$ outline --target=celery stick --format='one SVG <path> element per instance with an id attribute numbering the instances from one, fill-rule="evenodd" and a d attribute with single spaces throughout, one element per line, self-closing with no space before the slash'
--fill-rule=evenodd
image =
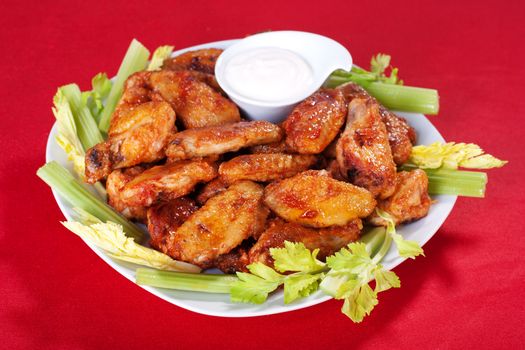
<path id="1" fill-rule="evenodd" d="M 86 150 L 99 143 L 104 141 L 102 136 L 92 115 L 87 106 L 82 104 L 81 97 L 81 92 L 79 88 L 76 84 L 69 84 L 59 88 L 69 104 L 74 119 L 78 137 L 85 151 Z"/>
<path id="2" fill-rule="evenodd" d="M 234 275 L 210 274 L 186 273 L 180 272 L 164 271 L 145 268 L 138 268 L 136 271 L 136 283 L 140 285 L 146 285 L 156 287 L 171 289 L 212 293 L 230 293 L 231 285 L 239 279 Z"/>
<path id="3" fill-rule="evenodd" d="M 441 194 L 456 195 L 461 196 L 483 198 L 485 195 L 485 186 L 478 183 L 469 182 L 459 183 L 448 183 L 438 182 L 434 181 L 430 176 L 429 179 L 429 185 L 428 190 L 429 194 Z"/>
<path id="4" fill-rule="evenodd" d="M 74 207 L 80 208 L 93 215 L 103 221 L 111 221 L 116 223 L 122 225 L 125 233 L 139 243 L 144 239 L 144 233 L 139 228 L 114 211 L 111 207 L 101 201 L 93 194 L 85 188 L 83 184 L 72 176 L 68 171 L 55 161 L 51 161 L 43 166 L 37 171 L 37 175 L 53 189 L 55 190 Z"/>
<path id="5" fill-rule="evenodd" d="M 424 88 L 415 87 L 400 85 L 388 84 L 377 82 L 372 82 L 359 76 L 349 75 L 345 76 L 335 75 L 330 76 L 325 85 L 329 87 L 334 87 L 352 81 L 360 85 L 369 93 L 388 109 L 409 112 L 413 112 L 434 115 L 438 113 L 439 109 L 439 96 L 437 90 Z"/>
<path id="6" fill-rule="evenodd" d="M 99 129 L 105 133 L 108 131 L 112 114 L 122 94 L 125 81 L 130 75 L 138 71 L 145 69 L 150 53 L 142 44 L 135 39 L 133 39 L 120 66 L 114 83 L 112 87 L 103 110 L 100 117 Z"/>
<path id="7" fill-rule="evenodd" d="M 426 173 L 429 180 L 429 193 L 434 194 L 444 194 L 473 197 L 484 197 L 487 181 L 488 181 L 487 174 L 483 172 L 467 171 L 447 169 L 423 169 Z M 402 170 L 410 170 L 418 168 L 410 164 L 406 164 L 401 167 Z"/>
<path id="8" fill-rule="evenodd" d="M 360 241 L 366 244 L 367 249 L 372 257 L 376 255 L 382 246 L 385 239 L 386 231 L 385 227 L 375 227 L 373 228 L 366 228 L 364 233 L 360 236 Z"/>
<path id="9" fill-rule="evenodd" d="M 437 90 L 408 86 L 387 84 L 375 82 L 362 86 L 373 96 L 379 100 L 385 107 L 390 109 L 408 112 L 413 112 L 432 115 L 438 114 L 439 108 L 439 98 Z"/>

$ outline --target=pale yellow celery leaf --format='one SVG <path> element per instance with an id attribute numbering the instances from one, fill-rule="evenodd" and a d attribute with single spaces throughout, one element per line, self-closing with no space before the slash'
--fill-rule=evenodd
<path id="1" fill-rule="evenodd" d="M 437 168 L 456 169 L 460 167 L 476 169 L 484 169 L 504 166 L 507 162 L 498 159 L 488 154 L 484 154 L 484 151 L 476 144 L 457 143 L 451 142 L 443 144 L 438 141 L 427 146 L 421 145 L 413 147 L 409 161 L 421 168 L 428 168 L 433 169 Z"/>
<path id="2" fill-rule="evenodd" d="M 63 94 L 60 89 L 59 89 L 53 99 L 54 107 L 52 107 L 52 111 L 57 121 L 57 125 L 59 134 L 66 138 L 73 147 L 77 149 L 78 153 L 84 155 L 84 150 L 80 141 L 77 135 L 77 131 L 76 126 L 71 109 L 67 100 Z"/>
<path id="3" fill-rule="evenodd" d="M 501 160 L 489 154 L 484 154 L 479 156 L 465 160 L 465 161 L 461 162 L 461 166 L 465 168 L 476 169 L 482 169 L 499 168 L 504 166 L 508 161 Z"/>
<path id="4" fill-rule="evenodd" d="M 89 225 L 71 221 L 72 222 L 61 222 L 65 227 L 85 240 L 106 251 L 113 258 L 141 265 L 163 270 L 168 270 L 190 272 L 200 272 L 200 268 L 194 265 L 174 260 L 162 253 L 152 249 L 137 244 L 132 238 L 126 237 L 123 231 L 122 226 L 112 222 L 102 223 L 97 223 Z"/>
<path id="5" fill-rule="evenodd" d="M 161 46 L 157 48 L 154 52 L 150 62 L 147 68 L 148 71 L 152 71 L 160 69 L 165 59 L 170 57 L 172 52 L 173 52 L 174 47 L 173 46 L 165 45 L 166 46 Z"/>
<path id="6" fill-rule="evenodd" d="M 385 69 L 390 65 L 390 61 L 391 59 L 390 55 L 380 53 L 372 57 L 370 64 L 370 71 L 380 76 L 384 73 Z"/>
<path id="7" fill-rule="evenodd" d="M 73 144 L 71 144 L 70 140 L 62 134 L 59 133 L 55 138 L 58 145 L 64 150 L 68 157 L 68 161 L 72 161 L 75 173 L 77 173 L 82 180 L 85 176 L 85 158 Z"/>

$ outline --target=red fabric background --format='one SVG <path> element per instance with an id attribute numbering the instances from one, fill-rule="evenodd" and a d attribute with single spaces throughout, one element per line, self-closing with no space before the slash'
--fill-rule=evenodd
<path id="1" fill-rule="evenodd" d="M 523 294 L 525 270 L 523 163 L 525 143 L 524 112 L 525 7 L 523 1 L 441 1 L 349 2 L 265 1 L 255 7 L 244 1 L 227 2 L 215 1 L 106 1 L 102 4 L 56 0 L 28 2 L 2 1 L 0 43 L 2 50 L 2 101 L 0 233 L 0 347 L 71 349 L 112 348 L 296 348 L 521 348 L 525 347 Z M 136 37 L 151 49 L 170 42 L 179 48 L 210 41 L 240 37 L 268 29 L 295 29 L 320 33 L 336 39 L 350 49 L 356 63 L 366 65 L 374 52 L 390 53 L 406 84 L 440 89 L 441 114 L 430 118 L 447 140 L 477 142 L 492 154 L 511 161 L 505 168 L 489 172 L 488 194 L 484 200 L 461 198 L 446 223 L 425 247 L 426 257 L 404 263 L 396 269 L 403 287 L 380 294 L 380 304 L 362 324 L 354 324 L 339 312 L 341 302 L 333 301 L 291 313 L 247 319 L 226 319 L 199 315 L 166 303 L 124 279 L 86 247 L 83 242 L 58 224 L 63 218 L 47 186 L 34 176 L 37 168 L 44 163 L 45 142 L 53 122 L 51 100 L 57 86 L 74 81 L 86 89 L 93 74 L 103 71 L 114 74 L 132 37 Z"/>

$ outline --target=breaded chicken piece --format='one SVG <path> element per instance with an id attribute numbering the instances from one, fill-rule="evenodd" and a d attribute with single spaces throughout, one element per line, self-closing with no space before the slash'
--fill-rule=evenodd
<path id="1" fill-rule="evenodd" d="M 240 121 L 240 115 L 238 107 L 230 100 L 223 96 L 208 85 L 199 80 L 188 71 L 174 71 L 163 70 L 151 72 L 150 81 L 151 86 L 155 92 L 162 96 L 163 99 L 170 103 L 179 118 L 187 129 L 221 125 L 238 122 Z"/>
<path id="2" fill-rule="evenodd" d="M 196 198 L 198 204 L 203 205 L 209 199 L 215 196 L 220 193 L 224 192 L 229 186 L 219 177 L 205 184 L 198 194 Z"/>
<path id="3" fill-rule="evenodd" d="M 260 262 L 266 265 L 273 267 L 273 260 L 270 254 L 270 249 L 283 247 L 285 241 L 303 243 L 308 250 L 320 249 L 317 257 L 322 260 L 338 251 L 349 243 L 357 240 L 363 226 L 361 220 L 357 218 L 352 220 L 343 226 L 333 226 L 326 228 L 319 229 L 306 227 L 295 223 L 289 223 L 281 219 L 277 218 L 271 221 L 268 227 L 261 235 L 257 242 L 249 251 L 249 263 Z"/>
<path id="4" fill-rule="evenodd" d="M 378 103 L 371 99 L 355 98 L 349 105 L 347 122 L 346 127 L 339 140 L 336 148 L 337 158 L 341 173 L 349 179 L 353 184 L 368 189 L 373 195 L 382 199 L 389 197 L 395 189 L 395 182 L 396 168 L 389 145 L 386 128 L 381 119 Z"/>
<path id="5" fill-rule="evenodd" d="M 288 221 L 308 226 L 321 228 L 336 225 L 342 226 L 354 219 L 369 216 L 375 207 L 376 202 L 369 191 L 351 184 L 330 178 L 326 171 L 309 170 L 286 179 L 274 182 L 266 187 L 264 200 L 266 205 L 282 218 Z"/>
<path id="6" fill-rule="evenodd" d="M 94 146 L 86 152 L 85 163 L 86 182 L 93 183 L 106 177 L 112 170 L 156 161 L 165 157 L 164 149 L 169 139 L 176 131 L 175 122 L 175 113 L 168 103 L 164 102 L 151 101 L 135 105 L 128 105 L 122 104 L 117 107 L 111 122 L 107 140 Z"/>
<path id="7" fill-rule="evenodd" d="M 127 218 L 132 220 L 136 220 L 142 222 L 146 221 L 146 208 L 142 206 L 130 206 L 124 203 L 121 198 L 121 191 L 127 183 L 147 169 L 146 167 L 140 166 L 136 166 L 128 168 L 115 170 L 111 172 L 106 181 L 106 187 L 108 198 L 108 204 Z"/>
<path id="8" fill-rule="evenodd" d="M 121 191 L 121 199 L 125 204 L 133 206 L 150 206 L 160 200 L 169 200 L 184 196 L 190 193 L 199 182 L 208 182 L 217 176 L 217 171 L 215 166 L 204 160 L 191 160 L 171 163 L 154 167 L 147 170 L 126 184 Z"/>
<path id="9" fill-rule="evenodd" d="M 249 181 L 242 181 L 236 183 L 223 192 L 208 200 L 205 205 L 188 218 L 167 240 L 167 254 L 175 259 L 193 263 L 205 269 L 214 266 L 216 259 L 221 255 L 228 253 L 249 237 L 257 235 L 262 231 L 269 211 L 263 204 L 262 199 L 264 191 L 262 186 Z"/>
<path id="10" fill-rule="evenodd" d="M 329 89 L 321 89 L 297 105 L 283 123 L 283 127 L 286 133 L 286 144 L 295 152 L 303 154 L 317 154 L 322 152 L 338 134 L 339 130 L 344 123 L 347 111 L 347 105 L 342 94 L 339 90 Z"/>
<path id="11" fill-rule="evenodd" d="M 397 173 L 396 178 L 396 184 L 394 194 L 390 197 L 386 199 L 378 201 L 378 207 L 387 212 L 392 216 L 397 224 L 410 222 L 421 218 L 427 215 L 431 204 L 431 199 L 428 194 L 428 178 L 425 172 L 419 168 L 410 172 L 404 171 Z M 386 226 L 387 223 L 374 212 L 369 219 L 371 223 L 377 226 Z"/>
<path id="12" fill-rule="evenodd" d="M 414 129 L 409 125 L 405 119 L 398 116 L 381 105 L 380 106 L 380 112 L 382 120 L 386 127 L 390 146 L 394 160 L 397 165 L 401 165 L 408 161 L 410 156 L 412 147 L 416 141 L 416 134 Z M 337 87 L 338 90 L 341 90 L 347 103 L 349 103 L 355 98 L 374 99 L 361 87 L 354 83 L 350 82 Z"/>
<path id="13" fill-rule="evenodd" d="M 164 62 L 162 68 L 164 69 L 177 71 L 184 70 L 188 70 L 197 71 L 209 74 L 214 74 L 216 62 L 219 56 L 224 51 L 221 49 L 211 48 L 189 51 L 172 58 L 167 58 Z"/>
<path id="14" fill-rule="evenodd" d="M 182 131 L 174 135 L 169 144 L 166 150 L 167 156 L 172 160 L 190 159 L 196 157 L 204 157 L 236 151 L 242 148 L 261 144 L 265 144 L 279 141 L 282 137 L 282 130 L 277 126 L 269 122 L 263 121 L 254 121 L 252 122 L 242 122 L 220 126 L 200 128 Z"/>
<path id="15" fill-rule="evenodd" d="M 273 153 L 271 154 L 261 154 L 241 155 L 221 164 L 219 168 L 219 175 L 221 180 L 226 183 L 233 183 L 240 180 L 249 180 L 261 182 L 266 182 L 290 177 L 300 172 L 307 170 L 317 162 L 317 157 L 314 155 L 295 155 L 279 153 Z"/>
<path id="16" fill-rule="evenodd" d="M 148 230 L 150 234 L 150 245 L 154 248 L 165 253 L 166 253 L 168 249 L 166 244 L 168 237 L 194 213 L 198 210 L 198 207 L 193 200 L 186 197 L 180 197 L 169 201 L 159 203 L 147 209 L 147 220 Z"/>

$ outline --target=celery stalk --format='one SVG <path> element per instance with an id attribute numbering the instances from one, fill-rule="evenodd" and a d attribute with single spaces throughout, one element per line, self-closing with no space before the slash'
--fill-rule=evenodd
<path id="1" fill-rule="evenodd" d="M 145 268 L 138 268 L 136 271 L 136 283 L 140 285 L 145 285 L 162 288 L 182 290 L 202 292 L 213 293 L 230 293 L 231 285 L 239 279 L 234 275 L 210 274 L 188 273 L 168 271 L 164 271 Z"/>
<path id="2" fill-rule="evenodd" d="M 85 151 L 86 150 L 99 143 L 104 141 L 104 140 L 90 111 L 86 105 L 82 104 L 81 97 L 81 92 L 77 84 L 69 84 L 59 88 L 69 104 L 75 123 L 78 137 Z"/>
<path id="3" fill-rule="evenodd" d="M 100 118 L 99 129 L 105 133 L 108 131 L 112 114 L 122 94 L 125 81 L 130 75 L 145 68 L 147 64 L 150 53 L 140 42 L 135 39 L 133 39 L 120 66 L 115 80 L 108 97 Z"/>
<path id="4" fill-rule="evenodd" d="M 136 226 L 117 213 L 105 203 L 101 201 L 93 194 L 85 188 L 83 184 L 72 176 L 68 171 L 55 161 L 51 161 L 43 166 L 37 171 L 37 175 L 53 189 L 55 190 L 74 207 L 80 208 L 93 215 L 103 221 L 112 221 L 122 226 L 126 235 L 134 239 L 139 243 L 144 239 L 144 233 Z"/>
<path id="5" fill-rule="evenodd" d="M 483 172 L 467 171 L 447 169 L 423 169 L 426 173 L 429 180 L 429 194 L 444 194 L 474 197 L 484 197 L 488 179 L 487 174 Z M 401 167 L 402 170 L 411 170 L 418 167 L 408 164 L 406 164 Z"/>
<path id="6" fill-rule="evenodd" d="M 366 229 L 365 233 L 361 234 L 360 241 L 366 244 L 367 249 L 372 257 L 378 253 L 382 246 L 385 239 L 386 231 L 385 227 L 375 227 Z"/>
<path id="7" fill-rule="evenodd" d="M 334 87 L 351 81 L 360 85 L 383 105 L 389 109 L 408 112 L 413 112 L 434 115 L 438 113 L 439 109 L 439 96 L 437 90 L 431 89 L 399 85 L 389 84 L 378 82 L 371 82 L 358 76 L 347 73 L 346 74 L 338 72 L 330 76 L 325 85 L 328 87 Z"/>

